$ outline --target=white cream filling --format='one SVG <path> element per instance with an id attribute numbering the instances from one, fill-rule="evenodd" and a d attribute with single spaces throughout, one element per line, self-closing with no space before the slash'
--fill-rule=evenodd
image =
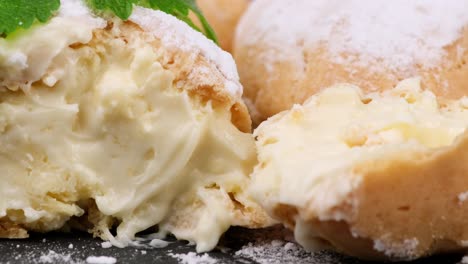
<path id="1" fill-rule="evenodd" d="M 352 200 L 350 193 L 358 187 L 362 178 L 352 170 L 356 165 L 368 161 L 385 159 L 385 157 L 393 157 L 398 153 L 405 153 L 431 150 L 451 145 L 458 136 L 464 133 L 468 123 L 468 110 L 464 99 L 452 102 L 444 107 L 440 106 L 432 93 L 420 89 L 418 78 L 402 81 L 395 89 L 382 93 L 374 93 L 366 95 L 357 87 L 349 85 L 337 85 L 311 97 L 303 106 L 297 105 L 291 110 L 280 113 L 262 124 L 254 133 L 257 139 L 259 163 L 252 175 L 253 181 L 251 193 L 272 215 L 278 203 L 298 208 L 299 214 L 296 220 L 296 234 L 308 229 L 306 219 L 345 221 L 349 220 L 350 215 L 334 209 L 345 204 L 355 206 L 357 201 Z M 312 240 L 302 239 L 301 243 L 315 247 Z"/>

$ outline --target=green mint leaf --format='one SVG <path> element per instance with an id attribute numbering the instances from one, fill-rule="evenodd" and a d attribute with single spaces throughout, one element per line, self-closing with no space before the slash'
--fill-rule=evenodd
<path id="1" fill-rule="evenodd" d="M 196 30 L 204 33 L 208 38 L 212 40 L 216 43 L 218 42 L 216 35 L 214 31 L 211 27 L 194 0 L 148 0 L 151 7 L 155 9 L 159 9 L 162 11 L 175 16 L 189 25 Z M 200 21 L 201 25 L 202 23 L 203 30 L 197 27 L 189 17 L 189 11 L 195 12 L 194 13 Z"/>
<path id="2" fill-rule="evenodd" d="M 218 43 L 216 35 L 211 27 L 196 4 L 195 0 L 86 0 L 90 6 L 96 10 L 105 11 L 110 11 L 123 20 L 127 20 L 132 12 L 134 4 L 159 10 L 175 16 L 189 25 L 196 30 L 202 32 L 216 43 Z M 36 20 L 43 23 L 48 21 L 54 13 L 60 6 L 60 0 L 0 0 L 0 36 L 4 37 L 10 34 L 19 28 L 28 29 Z M 196 26 L 189 16 L 190 10 L 196 15 L 202 25 L 202 29 Z"/>
<path id="3" fill-rule="evenodd" d="M 123 20 L 127 20 L 132 13 L 133 8 L 133 4 L 137 3 L 139 1 L 137 0 L 88 0 L 88 4 L 92 7 L 97 10 L 106 11 L 112 11 L 115 15 Z"/>
<path id="4" fill-rule="evenodd" d="M 36 20 L 43 23 L 48 21 L 55 12 L 60 6 L 60 0 L 0 0 L 0 36 L 7 36 L 19 28 L 28 29 Z"/>
<path id="5" fill-rule="evenodd" d="M 186 23 L 196 30 L 204 33 L 205 35 L 216 43 L 218 43 L 215 32 L 211 27 L 196 4 L 194 0 L 87 0 L 88 4 L 93 8 L 102 11 L 110 11 L 123 20 L 127 20 L 131 14 L 133 9 L 133 5 L 137 5 L 162 11 L 169 14 L 173 15 Z M 189 16 L 190 11 L 194 12 L 202 25 L 203 29 L 198 28 Z"/>

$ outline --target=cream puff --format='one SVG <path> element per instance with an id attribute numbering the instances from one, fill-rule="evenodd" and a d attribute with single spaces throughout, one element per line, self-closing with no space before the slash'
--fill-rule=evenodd
<path id="1" fill-rule="evenodd" d="M 310 96 L 333 84 L 345 82 L 354 84 L 369 92 L 387 90 L 392 88 L 400 81 L 407 78 L 420 77 L 422 87 L 431 91 L 441 98 L 457 99 L 467 94 L 468 80 L 468 67 L 466 63 L 468 56 L 468 6 L 464 1 L 452 0 L 406 1 L 364 0 L 338 1 L 319 0 L 315 1 L 303 0 L 259 0 L 252 3 L 238 25 L 233 54 L 237 63 L 242 84 L 245 88 L 245 95 L 257 123 L 281 111 L 289 109 L 294 103 L 302 103 Z"/>
<path id="2" fill-rule="evenodd" d="M 270 219 L 245 191 L 250 182 L 248 175 L 257 161 L 253 137 L 250 133 L 251 121 L 241 97 L 242 89 L 232 57 L 202 35 L 174 17 L 159 11 L 136 7 L 127 22 L 108 15 L 105 19 L 94 15 L 82 0 L 62 0 L 60 10 L 50 21 L 0 40 L 0 203 L 0 237 L 17 238 L 26 237 L 28 231 L 44 232 L 61 229 L 73 222 L 80 222 L 96 235 L 118 246 L 124 246 L 131 242 L 136 233 L 158 225 L 160 232 L 170 232 L 178 238 L 197 243 L 197 251 L 206 251 L 215 247 L 220 236 L 231 226 L 260 227 L 271 223 Z M 116 236 L 109 231 L 116 226 Z"/>

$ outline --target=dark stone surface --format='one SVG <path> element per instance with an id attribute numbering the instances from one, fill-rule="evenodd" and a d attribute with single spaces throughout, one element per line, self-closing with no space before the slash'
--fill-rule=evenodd
<path id="1" fill-rule="evenodd" d="M 169 238 L 165 240 L 172 242 L 167 247 L 159 249 L 149 246 L 149 241 L 144 242 L 138 247 L 133 246 L 122 249 L 114 247 L 108 248 L 103 248 L 101 239 L 96 239 L 85 233 L 52 233 L 48 234 L 32 234 L 29 239 L 21 240 L 0 240 L 0 263 L 86 263 L 86 258 L 90 256 L 107 256 L 116 258 L 118 263 L 180 263 L 178 259 L 170 254 L 184 254 L 195 251 L 194 247 L 184 242 Z M 229 264 L 234 263 L 257 263 L 253 259 L 238 256 L 234 253 L 249 243 L 255 243 L 261 240 L 270 241 L 278 238 L 278 229 L 270 229 L 255 231 L 238 228 L 232 228 L 220 242 L 220 247 L 209 253 L 210 258 L 218 260 L 216 262 Z M 355 259 L 330 252 L 322 252 L 314 254 L 303 252 L 295 252 L 296 256 L 304 256 L 303 261 L 293 260 L 294 264 L 299 263 L 326 264 L 330 263 L 341 264 L 369 264 L 373 262 L 363 262 Z M 461 260 L 462 255 L 444 255 L 406 263 L 415 264 L 456 263 Z M 282 260 L 281 255 L 275 259 L 280 263 L 293 263 L 285 257 Z"/>

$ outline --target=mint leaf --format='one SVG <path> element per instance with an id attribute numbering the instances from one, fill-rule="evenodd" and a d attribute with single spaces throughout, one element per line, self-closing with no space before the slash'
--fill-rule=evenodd
<path id="1" fill-rule="evenodd" d="M 216 43 L 218 43 L 216 35 L 214 31 L 209 24 L 194 0 L 148 0 L 151 7 L 155 9 L 159 9 L 164 12 L 171 14 L 190 25 L 190 26 L 196 30 L 204 33 L 207 37 L 211 39 Z M 189 13 L 190 11 L 194 12 L 197 17 L 200 21 L 202 25 L 203 31 L 194 24 L 189 17 Z"/>
<path id="2" fill-rule="evenodd" d="M 36 20 L 43 23 L 48 21 L 55 11 L 57 11 L 60 6 L 60 0 L 0 0 L 0 36 L 6 36 L 18 29 L 19 27 L 26 29 L 30 27 Z"/>
<path id="3" fill-rule="evenodd" d="M 196 30 L 202 32 L 216 43 L 218 43 L 214 32 L 200 10 L 197 6 L 194 0 L 86 0 L 89 5 L 96 10 L 105 11 L 110 11 L 123 20 L 127 20 L 132 13 L 134 4 L 162 11 L 175 16 L 189 25 Z M 4 37 L 10 34 L 19 28 L 28 29 L 36 20 L 43 23 L 48 21 L 51 17 L 60 7 L 60 0 L 0 0 L 0 36 Z M 189 16 L 190 10 L 194 13 L 200 21 L 202 29 L 198 28 Z"/>
<path id="4" fill-rule="evenodd" d="M 132 13 L 133 8 L 133 4 L 134 4 L 139 1 L 137 0 L 88 0 L 89 5 L 94 8 L 98 10 L 104 11 L 108 10 L 112 11 L 115 15 L 123 20 L 127 20 Z"/>
<path id="5" fill-rule="evenodd" d="M 218 43 L 216 35 L 203 15 L 201 11 L 197 6 L 194 0 L 87 0 L 88 4 L 93 8 L 102 11 L 110 11 L 123 20 L 127 20 L 131 14 L 133 9 L 133 4 L 162 11 L 169 14 L 173 15 L 186 23 L 196 30 L 202 32 L 216 43 Z M 194 12 L 202 24 L 203 30 L 197 27 L 193 21 L 189 17 L 190 11 Z"/>

